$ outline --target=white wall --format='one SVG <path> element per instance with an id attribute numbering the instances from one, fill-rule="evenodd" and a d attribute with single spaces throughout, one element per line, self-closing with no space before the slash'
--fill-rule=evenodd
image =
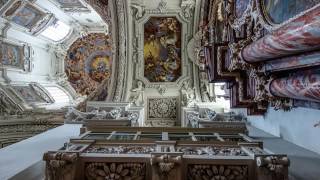
<path id="1" fill-rule="evenodd" d="M 81 125 L 71 124 L 65 124 L 65 125 L 52 129 L 40 134 L 6 147 L 1 149 L 0 150 L 0 179 L 2 180 L 7 179 L 22 171 L 37 162 L 41 161 L 44 153 L 51 150 L 52 151 L 57 150 L 62 147 L 65 142 L 68 142 L 71 137 L 75 137 L 79 136 L 79 132 Z"/>
<path id="2" fill-rule="evenodd" d="M 269 108 L 267 113 L 264 117 L 262 116 L 249 116 L 248 119 L 251 124 L 256 127 L 262 130 L 271 134 L 282 138 L 286 140 L 302 147 L 318 153 L 320 154 L 320 127 L 314 127 L 315 124 L 319 123 L 320 119 L 320 110 L 311 109 L 305 108 L 296 108 L 290 111 L 291 112 L 277 111 L 273 110 L 273 108 Z"/>

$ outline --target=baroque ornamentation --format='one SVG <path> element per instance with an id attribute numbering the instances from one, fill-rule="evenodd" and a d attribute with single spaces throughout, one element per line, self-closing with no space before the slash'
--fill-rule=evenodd
<path id="1" fill-rule="evenodd" d="M 176 120 L 177 116 L 178 98 L 174 97 L 170 98 L 170 97 L 166 98 L 148 98 L 148 120 L 166 120 L 164 119 L 171 120 Z"/>
<path id="2" fill-rule="evenodd" d="M 68 180 L 73 179 L 75 178 L 76 168 L 76 164 L 79 157 L 80 156 L 76 153 L 57 152 L 53 153 L 49 152 L 44 154 L 43 158 L 46 162 L 46 168 L 45 179 L 48 180 Z"/>
<path id="3" fill-rule="evenodd" d="M 181 5 L 180 5 L 182 10 L 183 16 L 187 19 L 192 17 L 193 16 L 193 12 L 195 7 L 195 1 L 193 0 L 182 0 Z"/>
<path id="4" fill-rule="evenodd" d="M 149 154 L 156 151 L 154 146 L 140 146 L 130 145 L 128 146 L 97 146 L 89 147 L 86 151 L 86 153 L 96 153 L 113 154 Z"/>
<path id="5" fill-rule="evenodd" d="M 243 152 L 240 148 L 236 148 L 218 147 L 214 147 L 210 146 L 204 147 L 188 147 L 178 146 L 176 149 L 177 152 L 182 152 L 186 155 L 200 155 L 219 156 L 247 156 L 247 154 Z"/>
<path id="6" fill-rule="evenodd" d="M 134 16 L 137 20 L 143 17 L 145 13 L 145 6 L 140 4 L 135 3 L 131 3 L 131 5 L 130 5 L 132 9 Z"/>
<path id="7" fill-rule="evenodd" d="M 132 89 L 131 92 L 131 97 L 129 98 L 129 102 L 134 105 L 136 106 L 140 106 L 144 104 L 144 89 L 142 81 L 138 81 L 137 83 L 137 87 Z"/>
<path id="8" fill-rule="evenodd" d="M 176 166 L 182 163 L 182 158 L 181 156 L 177 156 L 173 157 L 171 155 L 165 154 L 160 156 L 152 155 L 150 162 L 151 160 L 151 165 L 156 166 L 158 171 L 158 175 L 159 175 L 161 179 L 174 179 L 169 177 L 175 177 L 174 175 L 170 174 L 171 172 L 175 167 Z"/>
<path id="9" fill-rule="evenodd" d="M 199 126 L 199 119 L 200 121 L 199 113 L 197 112 L 191 112 L 187 114 L 187 118 L 188 122 L 191 126 L 193 128 L 198 128 Z"/>
<path id="10" fill-rule="evenodd" d="M 244 165 L 194 165 L 189 165 L 188 168 L 188 179 L 191 180 L 195 179 L 199 180 L 214 179 L 221 179 L 230 180 L 234 179 L 241 180 L 248 180 L 248 166 Z"/>
<path id="11" fill-rule="evenodd" d="M 249 39 L 241 40 L 237 43 L 233 43 L 229 44 L 229 48 L 231 52 L 231 62 L 228 68 L 230 70 L 228 71 L 241 70 L 246 70 L 251 69 L 249 68 L 253 66 L 244 61 L 241 55 L 241 52 L 243 49 L 244 48 L 252 42 L 252 40 L 248 38 Z"/>
<path id="12" fill-rule="evenodd" d="M 181 103 L 183 106 L 192 107 L 195 105 L 196 101 L 196 99 L 195 88 L 192 88 L 191 83 L 190 85 L 190 81 L 184 81 L 181 89 L 181 95 L 182 99 Z"/>
<path id="13" fill-rule="evenodd" d="M 257 157 L 256 162 L 257 166 L 265 171 L 264 172 L 264 173 L 269 174 L 271 174 L 273 178 L 271 179 L 276 180 L 280 180 L 287 179 L 287 171 L 288 167 L 290 164 L 288 157 L 274 156 L 260 156 L 262 157 Z"/>
<path id="14" fill-rule="evenodd" d="M 76 122 L 80 122 L 85 120 L 96 119 L 100 120 L 113 119 L 119 119 L 122 115 L 122 109 L 120 108 L 116 108 L 112 109 L 109 113 L 104 110 L 95 109 L 89 112 L 82 112 L 72 107 L 70 107 L 67 112 L 65 116 L 67 121 Z"/>
<path id="15" fill-rule="evenodd" d="M 288 98 L 286 98 L 274 97 L 271 102 L 271 106 L 273 106 L 276 111 L 280 110 L 289 111 L 293 108 L 294 108 L 293 100 Z"/>
<path id="16" fill-rule="evenodd" d="M 86 164 L 85 173 L 86 177 L 90 180 L 110 179 L 111 180 L 116 179 L 137 180 L 145 180 L 146 176 L 146 165 L 143 163 L 88 163 Z"/>

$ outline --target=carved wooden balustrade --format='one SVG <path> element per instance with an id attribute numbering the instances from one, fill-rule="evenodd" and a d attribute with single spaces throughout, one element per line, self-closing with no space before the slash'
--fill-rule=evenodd
<path id="1" fill-rule="evenodd" d="M 262 142 L 254 140 L 246 135 L 246 130 L 242 128 L 169 128 L 133 127 L 105 127 L 90 125 L 85 127 L 87 131 L 76 138 L 71 139 L 60 150 L 47 152 L 43 158 L 46 162 L 46 179 L 54 180 L 75 179 L 79 180 L 83 179 L 90 180 L 96 179 L 159 180 L 165 179 L 172 180 L 204 180 L 211 179 L 230 180 L 234 179 L 241 180 L 284 180 L 288 179 L 288 171 L 289 161 L 286 155 L 274 154 L 268 151 L 264 150 Z"/>

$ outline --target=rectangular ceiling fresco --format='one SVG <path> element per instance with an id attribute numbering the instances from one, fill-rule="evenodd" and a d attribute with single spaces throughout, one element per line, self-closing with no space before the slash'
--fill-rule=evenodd
<path id="1" fill-rule="evenodd" d="M 181 34 L 182 24 L 174 17 L 151 17 L 144 25 L 144 77 L 151 82 L 175 82 L 181 75 Z"/>
<path id="2" fill-rule="evenodd" d="M 17 93 L 19 97 L 23 98 L 24 101 L 29 104 L 36 103 L 48 103 L 45 100 L 38 95 L 36 93 L 32 87 L 30 86 L 12 86 L 12 87 L 16 93 Z"/>
<path id="3" fill-rule="evenodd" d="M 4 42 L 0 42 L 0 65 L 13 67 L 16 68 L 23 68 L 24 64 L 23 46 L 20 46 Z"/>
<path id="4" fill-rule="evenodd" d="M 19 9 L 18 10 L 12 18 L 12 21 L 15 23 L 28 29 L 32 29 L 38 22 L 44 18 L 45 15 L 46 14 L 41 11 L 33 6 L 29 4 L 26 4 L 23 8 Z"/>

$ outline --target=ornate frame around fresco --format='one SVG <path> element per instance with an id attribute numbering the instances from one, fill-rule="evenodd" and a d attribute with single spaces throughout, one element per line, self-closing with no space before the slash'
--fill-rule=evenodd
<path id="1" fill-rule="evenodd" d="M 161 6 L 161 1 L 157 9 L 147 9 L 142 17 L 138 17 L 135 21 L 135 31 L 137 35 L 136 40 L 136 46 L 137 52 L 134 58 L 138 65 L 136 68 L 136 73 L 135 71 L 136 79 L 144 83 L 146 87 L 150 87 L 161 86 L 172 87 L 181 86 L 183 81 L 188 78 L 188 74 L 187 70 L 188 66 L 188 56 L 187 51 L 182 51 L 181 56 L 181 76 L 174 82 L 151 82 L 146 78 L 144 76 L 144 60 L 143 56 L 144 56 L 143 50 L 144 46 L 144 26 L 151 17 L 175 17 L 181 24 L 181 49 L 187 49 L 187 43 L 188 43 L 187 39 L 188 29 L 191 27 L 188 27 L 188 19 L 184 15 L 181 9 L 167 9 L 165 5 Z"/>
<path id="2" fill-rule="evenodd" d="M 0 47 L 2 44 L 6 44 L 14 46 L 19 47 L 21 51 L 21 63 L 19 67 L 15 66 L 7 65 L 3 65 L 0 63 L 1 66 L 0 67 L 4 68 L 8 70 L 23 71 L 27 72 L 31 72 L 32 68 L 32 47 L 26 44 L 19 42 L 11 40 L 5 39 L 7 38 L 4 38 L 0 39 Z M 1 58 L 0 60 L 1 62 Z"/>

